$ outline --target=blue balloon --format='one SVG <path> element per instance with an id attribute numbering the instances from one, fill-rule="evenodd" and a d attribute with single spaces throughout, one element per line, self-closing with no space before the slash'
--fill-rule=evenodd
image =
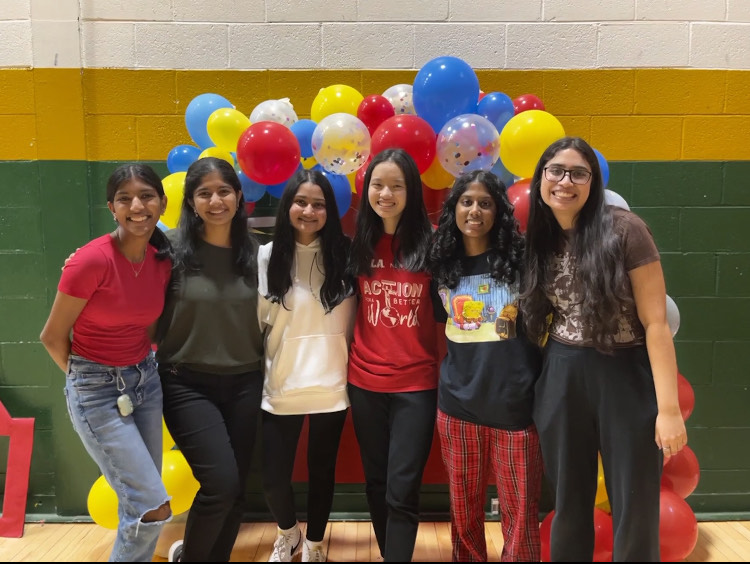
<path id="1" fill-rule="evenodd" d="M 251 179 L 242 170 L 238 170 L 237 175 L 240 180 L 243 195 L 246 202 L 254 202 L 262 198 L 266 191 L 266 186 Z"/>
<path id="2" fill-rule="evenodd" d="M 491 121 L 498 131 L 501 132 L 503 128 L 507 123 L 515 114 L 515 110 L 513 100 L 506 94 L 499 92 L 492 92 L 485 95 L 479 102 L 477 106 L 477 113 Z"/>
<path id="3" fill-rule="evenodd" d="M 312 141 L 313 133 L 318 124 L 314 121 L 309 119 L 300 119 L 291 125 L 290 129 L 297 139 L 299 143 L 301 156 L 303 158 L 309 158 L 313 156 Z"/>
<path id="4" fill-rule="evenodd" d="M 461 59 L 449 56 L 442 56 L 434 59 L 426 63 L 417 74 L 413 86 L 413 104 L 418 116 L 428 122 L 436 133 L 440 131 L 447 121 L 456 116 L 467 113 L 472 114 L 477 113 L 477 103 L 480 90 L 478 78 L 470 65 Z"/>
<path id="5" fill-rule="evenodd" d="M 167 167 L 170 173 L 182 172 L 186 171 L 192 163 L 198 159 L 201 152 L 200 148 L 190 145 L 184 144 L 176 146 L 172 149 L 170 151 L 167 157 Z"/>
<path id="6" fill-rule="evenodd" d="M 165 232 L 169 230 L 170 228 L 160 220 L 157 222 L 157 226 L 161 231 Z"/>
<path id="7" fill-rule="evenodd" d="M 610 174 L 608 162 L 600 152 L 596 149 L 592 147 L 592 148 L 596 155 L 600 166 L 602 177 L 603 187 L 604 185 L 605 189 L 608 184 Z"/>
<path id="8" fill-rule="evenodd" d="M 503 164 L 501 159 L 498 159 L 495 163 L 490 172 L 494 174 L 502 181 L 506 188 L 506 189 L 512 185 L 516 182 L 515 177 L 512 173 L 507 170 Z"/>
<path id="9" fill-rule="evenodd" d="M 346 175 L 337 174 L 326 170 L 319 164 L 312 167 L 320 171 L 329 181 L 333 189 L 334 194 L 340 218 L 342 218 L 348 211 L 351 205 L 352 195 L 351 186 Z"/>
<path id="10" fill-rule="evenodd" d="M 193 98 L 186 108 L 185 115 L 185 121 L 187 130 L 195 144 L 202 149 L 215 146 L 209 135 L 207 129 L 207 121 L 210 115 L 216 110 L 222 108 L 234 108 L 230 101 L 220 95 L 211 93 L 204 93 Z"/>

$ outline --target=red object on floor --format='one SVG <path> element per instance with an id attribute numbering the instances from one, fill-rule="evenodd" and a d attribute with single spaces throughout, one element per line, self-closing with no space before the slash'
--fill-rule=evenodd
<path id="1" fill-rule="evenodd" d="M 10 436 L 2 516 L 0 518 L 0 536 L 5 537 L 19 538 L 23 536 L 31 459 L 33 443 L 34 418 L 12 418 L 2 403 L 0 403 L 0 435 Z"/>

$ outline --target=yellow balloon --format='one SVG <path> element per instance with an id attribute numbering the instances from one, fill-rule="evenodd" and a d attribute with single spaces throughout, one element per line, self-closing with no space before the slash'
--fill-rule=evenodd
<path id="1" fill-rule="evenodd" d="M 349 182 L 351 189 L 352 193 L 355 194 L 357 193 L 356 186 L 356 175 L 358 171 L 356 171 L 346 175 L 346 176 Z"/>
<path id="2" fill-rule="evenodd" d="M 162 472 L 162 480 L 167 491 L 171 498 L 170 504 L 173 514 L 177 515 L 186 511 L 191 507 L 194 498 L 200 487 L 181 451 L 177 450 L 171 450 L 163 453 Z"/>
<path id="3" fill-rule="evenodd" d="M 219 108 L 211 113 L 206 124 L 207 133 L 217 148 L 222 149 L 228 152 L 236 152 L 238 141 L 242 134 L 251 124 L 250 119 L 239 111 L 233 108 Z"/>
<path id="4" fill-rule="evenodd" d="M 502 129 L 500 136 L 500 155 L 503 166 L 515 176 L 523 178 L 531 178 L 539 159 L 550 144 L 565 136 L 564 128 L 558 119 L 548 112 L 541 110 L 527 110 L 516 115 L 510 119 Z"/>
<path id="5" fill-rule="evenodd" d="M 213 157 L 225 160 L 232 166 L 234 167 L 235 161 L 230 152 L 225 150 L 218 147 L 209 147 L 200 153 L 199 159 L 207 157 Z"/>
<path id="6" fill-rule="evenodd" d="M 165 210 L 161 217 L 162 222 L 170 229 L 176 227 L 178 222 L 183 198 L 185 177 L 187 176 L 185 171 L 173 173 L 161 180 L 167 197 L 167 205 Z"/>
<path id="7" fill-rule="evenodd" d="M 599 453 L 598 460 L 598 466 L 597 487 L 595 501 L 595 506 L 599 506 L 605 503 L 608 505 L 608 495 L 606 489 L 604 473 L 601 456 Z"/>
<path id="8" fill-rule="evenodd" d="M 99 525 L 108 529 L 116 530 L 119 522 L 118 511 L 118 500 L 116 494 L 102 474 L 93 484 L 88 495 L 87 502 L 87 508 L 92 519 Z"/>
<path id="9" fill-rule="evenodd" d="M 306 169 L 310 169 L 317 165 L 318 163 L 315 157 L 310 157 L 308 158 L 302 158 L 300 159 L 302 166 Z"/>
<path id="10" fill-rule="evenodd" d="M 163 418 L 162 421 L 163 443 L 163 451 L 169 451 L 175 446 L 175 442 L 170 433 Z"/>
<path id="11" fill-rule="evenodd" d="M 311 108 L 311 119 L 318 123 L 324 118 L 335 113 L 348 113 L 356 116 L 358 108 L 364 97 L 360 92 L 353 87 L 341 84 L 336 84 L 321 89 L 313 101 Z"/>
<path id="12" fill-rule="evenodd" d="M 452 186 L 455 180 L 454 176 L 442 167 L 438 157 L 436 156 L 428 168 L 421 176 L 423 182 L 430 188 L 437 190 Z"/>

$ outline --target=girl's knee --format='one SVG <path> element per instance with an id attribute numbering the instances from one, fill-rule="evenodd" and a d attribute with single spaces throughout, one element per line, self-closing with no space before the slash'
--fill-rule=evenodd
<path id="1" fill-rule="evenodd" d="M 141 521 L 144 522 L 151 522 L 166 521 L 172 515 L 170 504 L 168 500 L 164 504 L 157 508 L 149 511 L 142 516 Z"/>

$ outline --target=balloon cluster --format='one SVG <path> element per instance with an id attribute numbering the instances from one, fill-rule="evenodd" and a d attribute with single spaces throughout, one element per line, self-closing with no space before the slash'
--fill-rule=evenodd
<path id="1" fill-rule="evenodd" d="M 660 560 L 664 562 L 682 561 L 691 554 L 697 543 L 698 537 L 697 519 L 691 507 L 685 500 L 696 489 L 700 476 L 700 468 L 696 455 L 690 447 L 685 445 L 679 452 L 669 457 L 665 457 L 661 480 L 659 533 L 660 539 Z M 612 560 L 613 540 L 613 528 L 610 507 L 601 456 L 599 454 L 596 496 L 594 510 L 595 544 L 593 561 L 598 562 L 608 562 Z M 694 391 L 688 380 L 678 371 L 677 376 L 679 406 L 683 420 L 687 421 L 693 411 L 695 403 Z M 550 562 L 550 530 L 554 511 L 550 511 L 542 522 L 540 532 L 542 547 L 542 562 Z M 679 328 L 679 312 L 672 298 L 667 295 L 667 319 L 674 338 Z"/>
<path id="2" fill-rule="evenodd" d="M 289 178 L 301 167 L 320 169 L 332 183 L 342 218 L 352 210 L 353 196 L 361 191 L 364 172 L 373 154 L 389 148 L 402 148 L 415 159 L 425 187 L 424 198 L 430 216 L 436 218 L 455 178 L 466 172 L 480 169 L 495 172 L 506 185 L 523 231 L 528 217 L 528 182 L 539 158 L 548 145 L 565 135 L 564 127 L 535 94 L 524 94 L 513 99 L 503 92 L 482 92 L 475 71 L 462 58 L 443 56 L 428 61 L 418 72 L 412 84 L 396 84 L 382 92 L 364 95 L 352 86 L 335 84 L 321 88 L 311 104 L 309 118 L 299 119 L 289 99 L 262 101 L 247 115 L 237 110 L 231 102 L 219 94 L 203 93 L 190 100 L 185 113 L 185 126 L 195 145 L 177 145 L 167 155 L 168 175 L 164 180 L 169 205 L 161 220 L 168 229 L 178 222 L 185 171 L 196 159 L 207 156 L 223 158 L 235 166 L 242 183 L 243 194 L 247 202 L 255 202 L 267 194 L 278 199 Z M 603 171 L 608 180 L 606 161 L 601 157 Z"/>
<path id="3" fill-rule="evenodd" d="M 187 511 L 190 507 L 199 488 L 199 484 L 194 477 L 190 468 L 181 452 L 173 449 L 175 443 L 162 419 L 163 452 L 162 457 L 162 480 L 168 493 L 171 497 L 170 503 L 173 515 L 177 516 Z M 116 530 L 119 522 L 117 496 L 113 489 L 102 474 L 94 483 L 90 489 L 87 499 L 87 507 L 90 515 L 94 522 L 103 527 Z"/>

